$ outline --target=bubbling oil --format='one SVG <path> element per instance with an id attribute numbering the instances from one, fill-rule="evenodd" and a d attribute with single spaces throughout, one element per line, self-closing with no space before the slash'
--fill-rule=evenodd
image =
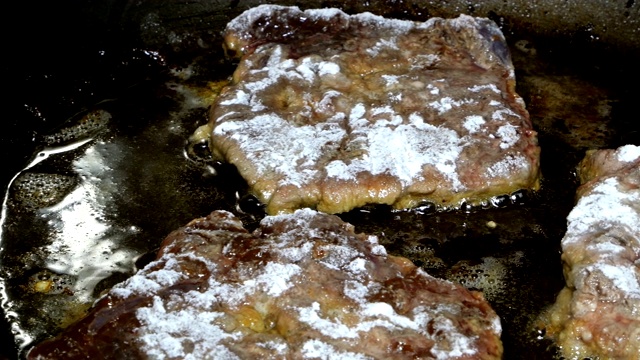
<path id="1" fill-rule="evenodd" d="M 81 139 L 96 135 L 100 132 L 105 130 L 110 123 L 111 117 L 110 113 L 102 109 L 97 109 L 78 117 L 79 119 L 72 118 L 67 124 L 54 133 L 43 136 L 43 141 L 49 146 L 77 141 Z"/>
<path id="2" fill-rule="evenodd" d="M 14 180 L 12 189 L 14 200 L 22 206 L 26 210 L 35 210 L 48 207 L 60 202 L 78 183 L 78 179 L 73 176 L 59 174 L 23 172 Z"/>
<path id="3" fill-rule="evenodd" d="M 492 257 L 484 257 L 480 262 L 476 263 L 469 261 L 462 261 L 447 270 L 446 278 L 459 283 L 469 289 L 474 289 L 482 292 L 485 298 L 490 301 L 495 301 L 505 294 L 505 288 L 507 285 L 508 267 L 499 259 Z"/>
<path id="4" fill-rule="evenodd" d="M 90 109 L 71 117 L 52 133 L 37 137 L 39 149 L 28 164 L 12 179 L 3 202 L 0 257 L 0 299 L 19 347 L 24 349 L 34 342 L 57 333 L 66 326 L 84 316 L 94 301 L 114 285 L 126 279 L 137 270 L 136 261 L 140 258 L 151 258 L 164 236 L 196 217 L 204 216 L 215 208 L 232 208 L 238 188 L 224 190 L 215 174 L 186 159 L 183 152 L 185 141 L 196 128 L 206 122 L 207 109 L 223 82 L 202 81 L 194 85 L 188 75 L 193 71 L 179 71 L 159 76 L 157 81 L 141 85 L 139 92 L 129 91 L 120 98 L 101 102 Z M 149 98 L 148 93 L 163 94 Z"/>

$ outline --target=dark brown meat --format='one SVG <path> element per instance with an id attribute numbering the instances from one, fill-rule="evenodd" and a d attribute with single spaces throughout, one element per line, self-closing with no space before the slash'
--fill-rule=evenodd
<path id="1" fill-rule="evenodd" d="M 629 145 L 613 150 L 589 151 L 579 167 L 579 175 L 583 185 L 577 190 L 578 202 L 568 217 L 568 230 L 562 241 L 563 258 L 567 285 L 561 292 L 550 313 L 548 333 L 557 340 L 566 359 L 582 359 L 587 357 L 605 359 L 621 359 L 636 360 L 640 358 L 640 147 Z"/>
<path id="2" fill-rule="evenodd" d="M 366 13 L 350 16 L 336 9 L 299 11 L 296 7 L 260 6 L 244 13 L 228 25 L 225 35 L 227 50 L 241 57 L 231 85 L 224 89 L 213 106 L 210 117 L 211 146 L 216 156 L 235 165 L 270 214 L 289 212 L 302 207 L 311 207 L 327 213 L 338 213 L 371 203 L 389 204 L 397 208 L 410 208 L 427 201 L 442 207 L 458 207 L 464 202 L 475 204 L 521 189 L 537 189 L 539 176 L 539 148 L 523 100 L 516 94 L 514 71 L 503 35 L 493 21 L 465 16 L 449 20 L 435 18 L 423 23 L 386 19 Z"/>
<path id="3" fill-rule="evenodd" d="M 322 214 L 306 209 L 291 214 L 265 218 L 256 232 L 249 234 L 234 216 L 227 212 L 217 211 L 174 232 L 163 242 L 158 259 L 127 281 L 113 288 L 106 297 L 99 301 L 89 316 L 60 335 L 35 347 L 28 354 L 29 359 L 179 359 L 499 359 L 502 353 L 500 321 L 481 294 L 469 291 L 458 285 L 429 276 L 406 259 L 388 255 L 375 237 L 354 233 L 352 226 L 331 215 Z"/>

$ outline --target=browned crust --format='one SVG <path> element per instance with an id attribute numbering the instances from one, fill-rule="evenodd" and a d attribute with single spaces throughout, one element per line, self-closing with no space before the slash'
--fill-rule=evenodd
<path id="1" fill-rule="evenodd" d="M 554 339 L 567 359 L 593 358 L 631 360 L 637 359 L 640 349 L 640 225 L 640 157 L 633 160 L 621 160 L 622 149 L 589 150 L 578 166 L 578 175 L 582 184 L 577 191 L 577 205 L 569 216 L 568 231 L 562 241 L 563 260 L 566 285 L 557 298 L 555 303 L 544 316 L 548 335 Z"/>
<path id="2" fill-rule="evenodd" d="M 270 215 L 308 206 L 329 213 L 338 213 L 371 203 L 388 204 L 400 209 L 410 208 L 427 201 L 439 207 L 458 207 L 463 203 L 478 204 L 495 196 L 508 194 L 521 189 L 538 189 L 540 148 L 522 99 L 515 92 L 515 79 L 506 44 L 497 26 L 488 20 L 465 17 L 450 20 L 432 19 L 425 23 L 381 19 L 372 15 L 348 15 L 336 10 L 309 10 L 304 12 L 296 8 L 271 6 L 249 11 L 230 23 L 225 34 L 227 48 L 242 56 L 234 77 L 234 83 L 223 91 L 211 110 L 212 148 L 216 156 L 235 165 Z M 436 131 L 449 131 L 443 141 L 449 147 L 435 152 L 454 150 L 454 155 L 424 161 L 419 172 L 397 174 L 391 165 L 383 171 L 369 165 L 347 176 L 333 176 L 328 169 L 331 164 L 341 162 L 349 166 L 371 153 L 373 149 L 355 144 L 365 138 L 346 120 L 360 104 L 365 104 L 364 117 L 368 122 L 368 131 L 395 115 L 376 115 L 376 111 L 390 105 L 402 119 L 402 124 L 387 127 L 394 131 L 403 127 L 438 144 Z M 344 73 L 325 76 L 309 85 L 302 81 L 277 78 L 268 91 L 256 85 L 269 79 L 259 74 L 270 69 L 264 65 L 275 57 L 282 56 L 271 70 L 291 60 L 299 67 L 306 61 L 319 61 L 317 55 L 322 54 L 322 60 L 335 61 Z M 299 164 L 282 166 L 267 159 L 282 141 L 291 141 L 292 148 L 303 130 L 315 131 L 320 142 L 332 131 L 344 131 L 313 150 L 323 154 L 316 159 L 300 158 L 299 163 L 315 162 L 315 168 L 301 168 Z M 385 90 L 382 78 L 387 75 L 415 77 L 415 83 L 403 83 L 402 101 L 393 102 Z M 377 39 L 397 41 L 398 49 L 371 55 Z M 475 135 L 464 122 L 473 115 L 483 117 L 484 127 Z M 296 166 L 296 175 L 312 169 L 309 180 L 297 181 L 282 169 Z M 290 133 L 289 140 L 277 139 L 270 145 L 269 136 L 259 132 Z M 414 128 L 409 118 L 415 114 L 433 130 Z M 323 103 L 322 96 L 328 91 L 335 91 L 345 97 Z M 411 157 L 422 157 L 430 151 L 427 145 L 422 150 L 417 140 Z M 473 95 L 470 89 L 480 84 L 484 87 L 481 94 Z M 333 125 L 329 119 L 341 114 L 346 118 Z M 264 106 L 249 106 L 248 97 Z M 281 158 L 291 158 L 285 145 Z M 439 77 L 446 82 L 437 91 Z M 510 135 L 518 140 L 506 140 Z M 405 90 L 414 85 L 416 90 Z"/>
<path id="3" fill-rule="evenodd" d="M 195 220 L 166 237 L 157 259 L 133 279 L 118 286 L 97 303 L 91 314 L 56 338 L 38 345 L 27 355 L 31 359 L 118 358 L 147 358 L 142 346 L 148 320 L 140 321 L 137 316 L 143 308 L 148 310 L 159 302 L 163 303 L 166 313 L 191 311 L 193 292 L 207 293 L 213 281 L 218 286 L 240 284 L 246 281 L 258 279 L 266 264 L 278 262 L 285 266 L 290 252 L 281 253 L 282 249 L 303 249 L 310 243 L 309 254 L 289 263 L 299 265 L 303 270 L 291 280 L 292 287 L 277 295 L 270 295 L 269 290 L 257 290 L 236 303 L 230 299 L 212 303 L 201 311 L 225 313 L 220 319 L 221 326 L 243 336 L 234 340 L 222 340 L 223 346 L 240 358 L 301 358 L 303 345 L 312 339 L 330 344 L 336 351 L 358 353 L 381 359 L 433 358 L 436 348 L 452 359 L 500 359 L 502 351 L 498 318 L 480 293 L 469 291 L 458 285 L 427 275 L 405 258 L 388 256 L 372 238 L 363 234 L 355 234 L 353 227 L 334 216 L 317 213 L 267 219 L 255 233 L 249 234 L 229 212 L 217 211 L 207 217 Z M 344 256 L 351 251 L 358 252 L 367 271 L 364 283 L 372 285 L 365 300 L 371 304 L 389 303 L 396 315 L 409 319 L 423 311 L 432 318 L 420 332 L 401 327 L 390 330 L 386 325 L 359 332 L 359 337 L 355 339 L 349 337 L 336 339 L 302 320 L 297 309 L 304 309 L 316 302 L 319 315 L 348 327 L 357 328 L 365 315 L 356 311 L 360 303 L 345 294 L 347 282 L 359 280 L 345 268 L 334 269 L 335 261 L 350 261 Z M 135 285 L 141 276 L 152 282 L 167 267 L 187 276 L 181 279 L 146 292 L 138 291 Z M 288 343 L 287 350 L 273 350 L 259 345 L 275 341 Z M 459 338 L 470 342 L 462 347 L 467 352 L 457 353 L 453 340 Z M 177 334 L 166 335 L 167 342 Z"/>

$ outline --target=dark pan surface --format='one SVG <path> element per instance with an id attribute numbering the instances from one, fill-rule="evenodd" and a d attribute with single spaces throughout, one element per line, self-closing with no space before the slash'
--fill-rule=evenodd
<path id="1" fill-rule="evenodd" d="M 7 194 L 0 241 L 0 276 L 3 286 L 3 314 L 13 328 L 19 346 L 56 333 L 61 327 L 81 315 L 100 292 L 123 280 L 150 259 L 161 240 L 172 230 L 215 209 L 226 209 L 239 214 L 248 225 L 255 225 L 261 215 L 234 169 L 202 159 L 185 157 L 185 141 L 196 127 L 206 122 L 207 100 L 233 70 L 233 65 L 223 60 L 217 33 L 237 8 L 228 14 L 208 13 L 215 21 L 206 24 L 184 17 L 161 21 L 148 14 L 162 14 L 161 10 L 146 12 L 141 39 L 114 42 L 107 23 L 121 20 L 103 16 L 106 26 L 87 32 L 94 42 L 75 32 L 81 21 L 59 31 L 80 48 L 60 43 L 35 42 L 49 59 L 29 57 L 44 54 L 32 48 L 23 55 L 29 62 L 17 61 L 3 68 L 19 84 L 12 100 L 19 106 L 2 139 L 8 171 L 5 183 L 18 174 Z M 390 253 L 406 256 L 431 273 L 482 291 L 502 318 L 506 359 L 554 359 L 554 345 L 545 338 L 538 316 L 554 299 L 563 284 L 559 247 L 576 188 L 574 168 L 586 149 L 640 144 L 640 127 L 635 104 L 640 94 L 637 51 L 608 46 L 587 37 L 568 39 L 532 33 L 503 23 L 515 65 L 519 93 L 525 99 L 542 147 L 542 189 L 536 194 L 517 193 L 499 199 L 491 206 L 439 214 L 428 208 L 400 212 L 373 206 L 340 215 L 355 226 L 357 231 L 377 234 Z M 181 41 L 168 45 L 149 35 L 155 23 L 164 37 L 174 28 L 190 29 Z M 128 13 L 129 19 L 145 17 L 125 3 L 111 2 L 103 14 Z M 97 111 L 110 114 L 110 120 L 86 122 L 86 115 Z M 55 205 L 77 189 L 78 201 L 65 207 Z M 419 18 L 426 14 L 396 10 L 395 17 Z M 75 267 L 60 265 L 74 254 L 79 261 Z M 14 357 L 16 350 L 3 348 L 0 356 Z M 3 325 L 2 339 L 13 337 Z M 65 244 L 52 250 L 51 244 L 60 241 Z M 34 290 L 52 284 L 48 292 Z M 94 249 L 78 255 L 77 248 Z M 43 16 L 43 23 L 54 21 Z"/>

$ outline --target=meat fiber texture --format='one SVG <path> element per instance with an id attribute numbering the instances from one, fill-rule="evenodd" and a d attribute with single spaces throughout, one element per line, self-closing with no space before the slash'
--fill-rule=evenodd
<path id="1" fill-rule="evenodd" d="M 336 9 L 300 10 L 295 7 L 264 5 L 247 11 L 228 24 L 225 34 L 226 52 L 241 58 L 232 83 L 224 89 L 213 105 L 210 115 L 211 147 L 216 157 L 235 165 L 269 214 L 286 213 L 305 206 L 329 213 L 339 213 L 368 204 L 387 204 L 400 209 L 431 203 L 441 208 L 456 208 L 463 204 L 478 204 L 521 189 L 537 189 L 539 185 L 539 146 L 523 101 L 516 93 L 514 71 L 503 35 L 493 21 L 463 15 L 455 19 L 434 18 L 421 22 L 387 19 L 368 13 L 348 15 Z"/>
<path id="2" fill-rule="evenodd" d="M 557 341 L 567 359 L 599 358 L 636 360 L 640 358 L 640 146 L 628 145 L 614 150 L 589 151 L 577 170 L 582 183 L 577 192 L 577 204 L 568 216 L 568 229 L 562 241 L 562 246 L 566 283 L 551 311 L 549 332 Z"/>
<path id="3" fill-rule="evenodd" d="M 353 227 L 335 216 L 304 209 L 291 214 L 266 217 L 255 232 L 249 234 L 231 213 L 217 210 L 205 218 L 197 219 L 169 235 L 162 244 L 157 259 L 131 278 L 114 288 L 97 303 L 88 317 L 67 329 L 62 335 L 36 346 L 27 356 L 31 359 L 111 358 L 116 359 L 481 359 L 500 359 L 502 352 L 500 320 L 480 294 L 447 281 L 431 277 L 405 258 L 388 255 L 375 236 L 354 233 Z"/>

